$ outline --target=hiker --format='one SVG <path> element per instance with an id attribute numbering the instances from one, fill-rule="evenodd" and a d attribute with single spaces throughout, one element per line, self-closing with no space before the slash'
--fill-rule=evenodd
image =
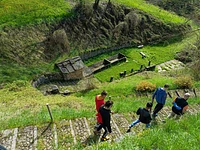
<path id="1" fill-rule="evenodd" d="M 171 103 L 173 104 L 172 111 L 168 117 L 169 118 L 171 118 L 175 116 L 176 115 L 178 115 L 178 118 L 185 113 L 188 108 L 188 103 L 187 101 L 190 96 L 190 95 L 189 93 L 185 93 L 183 99 L 182 97 L 178 97 Z"/>
<path id="2" fill-rule="evenodd" d="M 146 128 L 149 128 L 150 127 L 150 123 L 152 119 L 151 117 L 150 110 L 152 108 L 152 104 L 153 103 L 149 102 L 146 104 L 146 108 L 139 108 L 136 113 L 138 116 L 139 114 L 139 119 L 137 119 L 134 121 L 129 125 L 129 130 L 128 128 L 127 133 L 130 132 L 132 127 L 141 122 L 145 124 L 146 124 Z"/>
<path id="3" fill-rule="evenodd" d="M 156 118 L 158 112 L 162 109 L 165 104 L 167 96 L 167 92 L 166 91 L 169 87 L 168 83 L 167 85 L 166 83 L 163 88 L 159 87 L 160 88 L 157 88 L 152 97 L 152 104 L 153 104 L 155 97 L 156 99 L 156 101 L 157 103 L 153 111 L 152 118 L 155 119 L 155 116 Z"/>
<path id="4" fill-rule="evenodd" d="M 96 130 L 97 131 L 94 131 L 95 135 L 96 133 L 97 135 L 102 128 L 104 129 L 104 132 L 102 136 L 101 141 L 105 141 L 110 139 L 109 138 L 107 135 L 112 132 L 110 123 L 111 119 L 111 108 L 113 105 L 113 101 L 109 100 L 107 101 L 106 102 L 106 103 L 100 107 L 99 112 L 101 114 L 102 118 L 102 122 Z"/>
<path id="5" fill-rule="evenodd" d="M 0 150 L 7 150 L 4 146 L 0 145 Z"/>
<path id="6" fill-rule="evenodd" d="M 99 112 L 100 107 L 105 103 L 104 101 L 105 97 L 106 99 L 107 93 L 104 89 L 99 96 L 98 94 L 95 98 L 95 102 L 97 114 L 96 113 L 97 124 L 95 125 L 95 129 L 99 127 L 98 126 L 102 123 L 102 118 Z"/>

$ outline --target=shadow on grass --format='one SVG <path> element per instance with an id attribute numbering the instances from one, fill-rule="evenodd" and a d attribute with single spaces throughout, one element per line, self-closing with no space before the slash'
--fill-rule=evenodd
<path id="1" fill-rule="evenodd" d="M 83 147 L 89 146 L 94 144 L 98 144 L 100 141 L 100 135 L 89 135 L 85 141 L 83 143 L 82 141 L 82 146 L 85 146 Z"/>

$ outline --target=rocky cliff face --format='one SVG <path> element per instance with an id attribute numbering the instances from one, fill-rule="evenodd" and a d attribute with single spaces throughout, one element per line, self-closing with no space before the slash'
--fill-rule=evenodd
<path id="1" fill-rule="evenodd" d="M 187 25 L 183 24 L 183 25 L 168 24 L 164 23 L 156 18 L 136 9 L 128 8 L 124 6 L 109 4 L 102 4 L 96 11 L 92 6 L 85 5 L 77 6 L 74 10 L 75 14 L 71 17 L 65 18 L 62 20 L 53 24 L 43 24 L 12 29 L 7 28 L 0 32 L 0 49 L 1 61 L 10 60 L 23 64 L 33 64 L 51 60 L 60 54 L 64 54 L 76 55 L 87 50 L 103 48 L 109 48 L 115 46 L 120 46 L 125 44 L 129 44 L 132 46 L 136 46 L 140 44 L 156 44 L 162 42 L 171 38 L 175 35 L 181 35 L 185 31 L 191 28 Z"/>

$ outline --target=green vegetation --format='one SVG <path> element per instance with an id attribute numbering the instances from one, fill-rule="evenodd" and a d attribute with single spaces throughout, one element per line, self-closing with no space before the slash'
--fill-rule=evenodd
<path id="1" fill-rule="evenodd" d="M 166 0 L 158 1 L 152 0 L 148 0 L 148 2 L 152 2 L 153 4 L 158 5 L 158 6 L 163 8 L 168 11 L 172 11 L 179 15 L 188 17 L 189 18 L 193 18 L 195 21 L 195 17 L 198 16 L 199 16 L 199 9 L 200 5 L 198 0 L 172 0 L 170 1 Z"/>
<path id="2" fill-rule="evenodd" d="M 193 82 L 191 76 L 187 76 L 186 75 L 178 77 L 177 78 L 175 81 L 175 85 L 176 83 L 178 87 L 184 89 L 184 88 L 188 89 L 186 88 L 191 88 L 193 86 Z"/>
<path id="3" fill-rule="evenodd" d="M 0 63 L 0 75 L 1 73 L 0 83 L 6 83 L 10 82 L 10 83 L 14 81 L 20 80 L 29 81 L 35 78 L 37 76 L 35 75 L 41 74 L 47 72 L 51 70 L 52 71 L 53 66 L 48 64 L 49 65 L 44 65 L 39 67 L 29 66 L 29 67 L 16 64 L 7 64 L 1 65 Z"/>
<path id="4" fill-rule="evenodd" d="M 130 6 L 142 10 L 147 13 L 152 15 L 162 20 L 167 23 L 171 22 L 174 23 L 183 23 L 187 20 L 183 17 L 177 16 L 177 15 L 164 10 L 158 7 L 151 4 L 146 3 L 144 0 L 117 0 L 115 1 L 121 4 L 123 4 L 130 7 Z"/>
<path id="5" fill-rule="evenodd" d="M 0 81 L 3 87 L 0 91 L 1 99 L 1 110 L 0 117 L 1 124 L 0 129 L 12 128 L 19 126 L 24 126 L 34 124 L 41 124 L 49 120 L 47 112 L 45 107 L 46 103 L 49 103 L 53 113 L 55 121 L 58 121 L 62 119 L 70 119 L 78 117 L 93 117 L 95 112 L 93 108 L 94 104 L 93 100 L 95 95 L 100 93 L 104 88 L 115 101 L 114 111 L 121 113 L 124 113 L 132 111 L 146 102 L 148 99 L 134 97 L 137 84 L 144 80 L 152 83 L 156 85 L 156 87 L 161 86 L 166 83 L 171 84 L 171 89 L 176 89 L 177 87 L 174 82 L 176 74 L 183 74 L 183 71 L 160 75 L 154 72 L 145 72 L 137 75 L 122 79 L 119 78 L 119 73 L 125 70 L 129 73 L 131 69 L 138 70 L 142 64 L 143 65 L 147 66 L 149 60 L 153 64 L 158 64 L 174 58 L 175 53 L 180 51 L 185 47 L 196 41 L 197 37 L 190 34 L 188 38 L 171 43 L 164 43 L 163 45 L 151 46 L 146 46 L 142 49 L 133 48 L 125 49 L 101 55 L 90 59 L 84 62 L 88 65 L 90 65 L 96 62 L 119 52 L 124 53 L 127 57 L 127 62 L 117 64 L 103 71 L 94 75 L 103 83 L 98 88 L 90 91 L 81 92 L 71 96 L 64 97 L 60 95 L 45 96 L 39 91 L 31 86 L 29 81 L 38 74 L 41 74 L 45 72 L 53 72 L 53 63 L 62 60 L 64 56 L 57 58 L 49 64 L 45 64 L 41 66 L 34 66 L 26 67 L 16 64 L 1 64 L 0 71 L 2 77 Z M 14 7 L 10 1 L 1 1 L 2 6 L 10 5 Z M 24 2 L 22 6 L 26 5 L 31 6 L 36 5 L 37 0 L 30 4 Z M 110 83 L 104 82 L 109 80 L 111 76 L 114 76 L 114 82 Z M 147 57 L 143 59 L 139 52 L 143 51 Z M 9 12 L 19 11 L 23 9 L 13 9 Z M 59 8 L 60 9 L 70 6 L 66 4 Z M 199 83 L 195 81 L 194 86 L 199 87 Z M 53 5 L 53 0 L 48 3 Z M 130 105 L 134 100 L 134 106 Z M 15 1 L 15 3 L 20 3 L 20 1 Z M 30 13 L 26 15 L 32 17 Z M 53 7 L 49 6 L 47 10 Z M 37 5 L 36 9 L 41 5 Z M 15 22 L 20 18 L 16 18 Z M 125 2 L 131 2 L 126 0 Z M 46 8 L 49 5 L 45 5 Z M 22 13 L 16 13 L 17 15 Z"/>
<path id="6" fill-rule="evenodd" d="M 146 66 L 150 60 L 152 64 L 158 64 L 173 59 L 176 53 L 193 44 L 198 40 L 198 36 L 192 33 L 183 39 L 175 40 L 170 43 L 164 41 L 162 45 L 146 46 L 142 49 L 133 48 L 123 49 L 98 56 L 85 61 L 88 66 L 98 61 L 120 52 L 127 56 L 127 62 L 119 63 L 101 72 L 94 74 L 101 82 L 97 88 L 89 91 L 85 91 L 73 94 L 69 96 L 55 95 L 44 96 L 40 91 L 32 87 L 30 83 L 34 76 L 47 72 L 53 72 L 53 63 L 64 59 L 63 55 L 49 64 L 44 64 L 41 66 L 31 66 L 27 67 L 16 64 L 0 64 L 0 73 L 1 77 L 0 82 L 0 93 L 1 97 L 0 104 L 1 108 L 0 115 L 0 130 L 31 125 L 41 125 L 50 121 L 49 115 L 45 105 L 48 103 L 52 111 L 55 122 L 65 119 L 72 119 L 80 117 L 95 117 L 94 97 L 105 89 L 114 102 L 113 111 L 117 113 L 125 113 L 134 112 L 139 107 L 144 106 L 146 102 L 151 100 L 151 98 L 135 96 L 137 85 L 143 81 L 155 84 L 156 87 L 162 86 L 166 83 L 170 83 L 170 89 L 175 89 L 179 87 L 176 81 L 177 76 L 186 75 L 191 75 L 189 71 L 183 70 L 168 72 L 159 74 L 155 72 L 145 72 L 132 76 L 124 78 L 119 78 L 119 73 L 126 70 L 129 74 L 131 69 L 138 70 L 142 64 Z M 139 135 L 126 137 L 119 143 L 110 144 L 106 143 L 99 145 L 99 149 L 164 149 L 162 150 L 175 149 L 185 150 L 194 149 L 199 149 L 200 133 L 199 129 L 200 123 L 199 114 L 196 116 L 187 116 L 179 121 L 167 120 L 166 124 L 159 125 L 150 130 L 146 130 Z M 24 26 L 28 24 L 39 24 L 43 22 L 52 22 L 67 16 L 70 12 L 70 4 L 61 0 L 33 0 L 25 2 L 21 0 L 12 1 L 10 0 L 0 0 L 0 28 L 11 26 Z M 140 9 L 151 14 L 167 23 L 184 23 L 185 19 L 163 10 L 155 6 L 146 3 L 142 0 L 116 0 L 116 2 Z M 200 104 L 200 98 L 191 98 L 187 101 L 191 104 Z M 194 81 L 193 87 L 200 87 L 200 81 Z M 171 107 L 171 99 L 168 97 L 166 105 Z M 143 59 L 139 52 L 143 51 L 147 57 Z M 109 81 L 111 76 L 114 76 L 114 81 L 110 83 L 105 81 Z M 91 147 L 91 149 L 96 149 L 96 147 Z"/>
<path id="7" fill-rule="evenodd" d="M 124 149 L 122 150 L 139 149 L 150 150 L 155 149 L 170 150 L 168 149 L 177 150 L 199 150 L 200 132 L 199 130 L 200 122 L 199 120 L 200 116 L 199 114 L 195 116 L 189 116 L 184 118 L 179 121 L 169 120 L 164 124 L 162 124 L 158 126 L 152 130 L 146 130 L 135 136 L 131 135 L 132 136 L 126 136 L 123 140 L 118 143 L 111 144 L 107 142 L 99 144 L 97 149 L 115 150 Z M 86 149 L 90 150 L 93 150 L 97 148 L 96 144 L 95 146 Z"/>
<path id="8" fill-rule="evenodd" d="M 83 62 L 88 66 L 98 61 L 102 60 L 120 52 L 126 55 L 127 57 L 127 61 L 122 63 L 119 63 L 107 69 L 106 70 L 95 74 L 95 77 L 99 79 L 101 82 L 107 81 L 107 83 L 110 79 L 110 77 L 114 77 L 114 79 L 118 79 L 120 78 L 119 74 L 120 72 L 124 72 L 126 70 L 128 74 L 130 73 L 132 68 L 135 71 L 140 69 L 141 65 L 146 66 L 148 66 L 149 61 L 151 61 L 151 65 L 159 64 L 167 61 L 170 60 L 174 59 L 175 54 L 180 51 L 185 47 L 186 47 L 192 43 L 195 43 L 197 39 L 196 36 L 193 36 L 194 34 L 188 34 L 188 37 L 182 40 L 177 42 L 160 45 L 154 46 L 144 46 L 144 48 L 140 49 L 136 48 L 122 49 L 121 50 L 108 53 L 97 56 L 87 60 L 87 61 Z M 146 58 L 142 59 L 142 57 L 139 52 L 143 52 L 146 56 Z M 192 36 L 194 37 L 192 39 L 191 36 Z"/>
<path id="9" fill-rule="evenodd" d="M 23 26 L 29 24 L 38 24 L 44 22 L 51 22 L 55 20 L 63 18 L 63 17 L 68 15 L 70 11 L 70 7 L 69 3 L 63 0 L 42 0 L 44 1 L 38 0 L 31 0 L 27 1 L 21 0 L 14 0 L 16 1 L 10 0 L 1 0 L 0 3 L 0 30 L 2 27 L 11 26 Z"/>
<path id="10" fill-rule="evenodd" d="M 107 91 L 114 101 L 115 105 L 114 104 L 113 110 L 117 113 L 126 113 L 134 111 L 139 107 L 140 107 L 152 98 L 140 97 L 142 98 L 135 97 L 136 85 L 144 80 L 155 84 L 157 87 L 162 86 L 166 83 L 171 84 L 170 89 L 175 89 L 178 87 L 174 84 L 175 78 L 169 76 L 175 76 L 171 73 L 163 75 L 160 75 L 154 72 L 146 72 L 133 76 L 132 76 L 110 83 L 103 83 L 96 89 L 90 91 L 77 93 L 73 95 L 69 96 L 55 95 L 43 96 L 43 94 L 35 88 L 31 87 L 29 82 L 19 81 L 8 84 L 2 89 L 0 90 L 1 100 L 1 106 L 0 121 L 1 123 L 0 130 L 3 129 L 12 128 L 21 126 L 36 125 L 42 124 L 50 120 L 46 107 L 46 103 L 48 103 L 52 111 L 55 122 L 64 119 L 72 119 L 80 117 L 94 117 L 95 112 L 94 103 L 94 96 L 98 94 L 103 90 Z M 200 99 L 195 99 L 195 102 L 192 98 L 188 101 L 194 104 L 200 102 Z M 171 106 L 171 99 L 169 99 L 166 105 Z M 180 72 L 177 74 L 181 74 L 184 72 Z M 176 74 L 177 72 L 173 73 Z"/>
<path id="11" fill-rule="evenodd" d="M 10 0 L 1 0 L 0 3 L 0 28 L 8 26 L 23 26 L 29 24 L 38 24 L 44 22 L 52 22 L 52 21 L 60 19 L 68 15 L 69 15 L 71 7 L 67 1 L 61 0 L 43 0 L 45 1 L 37 0 L 31 0 L 27 2 L 25 2 L 22 0 L 18 0 L 14 1 Z M 138 0 L 134 1 L 130 0 L 117 0 L 118 3 L 137 8 L 142 10 L 148 13 L 153 15 L 167 23 L 168 22 L 179 23 L 183 23 L 185 22 L 185 18 L 177 16 L 178 15 L 173 14 L 161 9 L 158 7 L 151 4 L 146 3 L 144 0 Z M 91 2 L 91 0 L 86 0 L 86 2 Z"/>

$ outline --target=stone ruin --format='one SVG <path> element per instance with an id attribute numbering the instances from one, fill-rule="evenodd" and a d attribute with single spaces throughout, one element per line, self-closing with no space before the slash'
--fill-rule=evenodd
<path id="1" fill-rule="evenodd" d="M 117 54 L 112 56 L 108 58 L 103 59 L 103 60 L 96 63 L 90 66 L 89 67 L 85 66 L 80 56 L 78 56 L 56 63 L 54 67 L 59 70 L 59 71 L 51 73 L 47 73 L 41 76 L 35 81 L 31 84 L 36 88 L 40 88 L 39 87 L 46 84 L 47 86 L 43 88 L 44 94 L 44 95 L 51 94 L 62 94 L 67 95 L 74 91 L 70 91 L 66 90 L 64 92 L 60 92 L 59 87 L 61 86 L 59 85 L 64 86 L 66 83 L 74 81 L 81 80 L 92 75 L 95 73 L 107 68 L 111 66 L 111 64 L 114 64 L 118 62 L 125 61 L 126 61 L 126 57 L 124 54 L 120 53 Z"/>
<path id="2" fill-rule="evenodd" d="M 83 62 L 79 56 L 77 56 L 70 59 L 67 59 L 61 62 L 55 64 L 55 68 L 58 68 L 59 70 L 59 72 L 51 73 L 47 73 L 41 76 L 35 81 L 34 81 L 32 85 L 36 88 L 44 84 L 47 84 L 54 81 L 63 81 L 76 80 L 83 79 L 83 78 L 91 75 L 92 73 L 92 71 L 86 66 L 85 66 Z"/>
<path id="3" fill-rule="evenodd" d="M 120 53 L 117 54 L 112 56 L 108 58 L 105 58 L 105 59 L 98 62 L 89 66 L 90 70 L 94 73 L 102 70 L 108 67 L 112 64 L 114 64 L 118 62 L 125 61 L 126 61 L 126 56 L 124 54 Z"/>
<path id="4" fill-rule="evenodd" d="M 92 73 L 88 67 L 84 65 L 84 64 L 80 57 L 78 56 L 74 57 L 70 59 L 67 59 L 61 62 L 55 64 L 55 68 L 56 67 L 59 69 L 63 76 L 63 78 L 65 81 L 70 80 L 82 79 L 83 78 L 92 74 Z"/>

